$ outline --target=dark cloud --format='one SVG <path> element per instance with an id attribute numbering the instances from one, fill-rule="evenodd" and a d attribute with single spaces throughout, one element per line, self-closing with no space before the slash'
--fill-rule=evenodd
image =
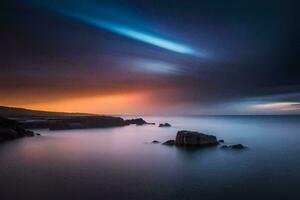
<path id="1" fill-rule="evenodd" d="M 0 94 L 2 103 L 13 104 L 21 101 L 34 102 L 46 102 L 51 100 L 103 94 L 149 91 L 163 103 L 173 105 L 186 103 L 199 107 L 209 107 L 213 111 L 219 105 L 238 104 L 254 98 L 262 98 L 267 102 L 300 102 L 299 93 L 300 89 L 299 46 L 299 14 L 296 9 L 298 3 L 294 1 L 181 1 L 131 1 L 44 1 L 40 3 L 34 0 L 22 1 L 5 1 L 1 2 L 0 63 Z M 210 56 L 206 58 L 182 54 L 125 37 L 60 14 L 51 8 L 60 7 L 82 11 L 99 12 L 98 16 L 179 43 L 200 51 L 205 50 Z"/>

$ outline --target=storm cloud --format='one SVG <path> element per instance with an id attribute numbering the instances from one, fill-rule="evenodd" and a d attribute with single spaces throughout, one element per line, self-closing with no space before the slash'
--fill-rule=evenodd
<path id="1" fill-rule="evenodd" d="M 95 0 L 85 1 L 74 1 L 62 0 L 58 1 L 12 0 L 1 1 L 0 63 L 0 104 L 13 106 L 41 104 L 47 104 L 60 100 L 69 100 L 79 98 L 146 93 L 149 101 L 145 102 L 144 107 L 151 107 L 151 113 L 160 113 L 164 107 L 163 113 L 202 114 L 230 114 L 299 113 L 300 91 L 299 46 L 299 14 L 296 9 L 296 2 L 282 1 L 185 1 L 175 0 L 171 2 L 165 1 L 100 1 Z M 140 113 L 148 113 L 143 108 L 139 107 Z"/>

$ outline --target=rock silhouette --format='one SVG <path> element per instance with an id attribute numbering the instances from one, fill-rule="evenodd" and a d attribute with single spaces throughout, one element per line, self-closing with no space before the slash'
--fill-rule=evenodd
<path id="1" fill-rule="evenodd" d="M 168 123 L 161 123 L 160 122 L 159 127 L 170 127 L 172 126 Z"/>
<path id="2" fill-rule="evenodd" d="M 189 131 L 183 130 L 177 132 L 176 141 L 175 141 L 177 146 L 200 146 L 215 145 L 219 144 L 217 140 L 216 136 L 206 134 L 193 131 Z"/>
<path id="3" fill-rule="evenodd" d="M 171 145 L 169 146 L 174 145 L 175 145 L 175 140 L 169 140 L 165 142 L 164 141 L 163 145 Z"/>
<path id="4" fill-rule="evenodd" d="M 20 125 L 17 121 L 4 118 L 0 117 L 0 141 L 12 140 L 13 139 L 29 136 L 34 136 L 34 132 L 27 130 L 26 130 L 20 126 Z"/>
<path id="5" fill-rule="evenodd" d="M 200 147 L 219 144 L 216 137 L 212 135 L 208 135 L 201 133 L 193 131 L 182 130 L 177 132 L 176 139 L 174 140 L 169 140 L 163 143 L 163 144 L 167 145 L 186 146 L 196 146 Z"/>

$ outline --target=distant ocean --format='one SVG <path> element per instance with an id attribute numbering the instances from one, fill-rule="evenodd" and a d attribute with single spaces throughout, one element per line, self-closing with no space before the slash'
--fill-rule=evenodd
<path id="1" fill-rule="evenodd" d="M 0 193 L 1 199 L 35 199 L 39 200 L 70 199 L 108 200 L 113 199 L 141 199 L 145 200 L 170 199 L 174 200 L 193 199 L 252 199 L 297 199 L 300 195 L 300 116 L 204 116 L 182 117 L 146 117 L 144 119 L 149 122 L 161 123 L 168 122 L 173 126 L 169 128 L 160 128 L 155 125 L 138 126 L 132 125 L 125 127 L 98 129 L 72 130 L 59 131 L 37 130 L 43 136 L 16 140 L 0 144 Z M 152 140 L 164 141 L 174 139 L 178 130 L 191 130 L 215 135 L 229 144 L 240 143 L 247 146 L 247 150 L 240 151 L 226 150 L 216 147 L 201 149 L 186 149 L 166 146 L 159 144 L 151 144 Z"/>

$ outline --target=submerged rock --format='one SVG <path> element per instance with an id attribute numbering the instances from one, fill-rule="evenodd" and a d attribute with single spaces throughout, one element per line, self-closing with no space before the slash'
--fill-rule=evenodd
<path id="1" fill-rule="evenodd" d="M 159 127 L 170 127 L 172 126 L 168 123 L 161 123 L 160 122 Z"/>
<path id="2" fill-rule="evenodd" d="M 243 149 L 246 147 L 244 145 L 240 144 L 236 144 L 228 146 L 232 149 Z"/>
<path id="3" fill-rule="evenodd" d="M 224 140 L 222 139 L 217 142 L 221 143 L 224 143 Z"/>
<path id="4" fill-rule="evenodd" d="M 164 141 L 163 145 L 171 145 L 169 146 L 174 145 L 175 145 L 175 140 L 169 140 L 165 142 Z"/>
<path id="5" fill-rule="evenodd" d="M 232 145 L 222 145 L 221 148 L 224 149 L 231 149 L 236 150 L 245 149 L 246 147 L 244 145 L 240 144 L 236 144 Z"/>
<path id="6" fill-rule="evenodd" d="M 217 140 L 216 136 L 203 134 L 204 133 L 198 133 L 200 132 L 182 130 L 177 132 L 176 140 L 175 142 L 177 146 L 202 146 L 215 145 L 219 144 Z"/>
<path id="7" fill-rule="evenodd" d="M 155 140 L 153 140 L 152 143 L 161 143 L 159 141 Z"/>

